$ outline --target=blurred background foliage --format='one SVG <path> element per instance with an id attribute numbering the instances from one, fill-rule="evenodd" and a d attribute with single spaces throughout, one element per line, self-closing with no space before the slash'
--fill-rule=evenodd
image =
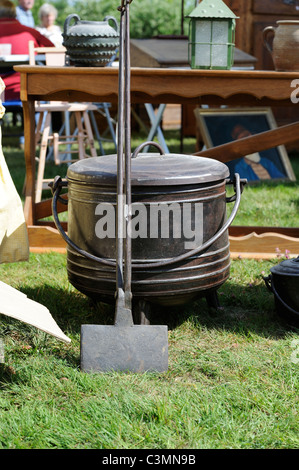
<path id="1" fill-rule="evenodd" d="M 188 19 L 183 20 L 183 32 L 181 29 L 182 7 L 182 0 L 134 0 L 131 6 L 130 12 L 131 34 L 131 38 L 147 38 L 159 35 L 173 35 L 188 34 Z M 102 21 L 107 14 L 115 17 L 119 22 L 119 13 L 116 8 L 121 4 L 121 0 L 50 0 L 46 2 L 42 0 L 35 0 L 33 11 L 36 24 L 38 26 L 38 10 L 43 3 L 50 3 L 54 5 L 58 11 L 57 24 L 63 28 L 64 21 L 67 16 L 72 13 L 77 13 L 82 20 Z M 184 0 L 184 16 L 188 14 L 195 6 L 197 0 Z"/>

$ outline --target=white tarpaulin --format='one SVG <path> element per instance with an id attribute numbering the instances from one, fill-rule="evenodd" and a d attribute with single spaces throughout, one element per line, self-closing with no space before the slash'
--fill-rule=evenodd
<path id="1" fill-rule="evenodd" d="M 15 187 L 7 166 L 2 150 L 1 139 L 1 127 L 0 129 L 0 263 L 23 261 L 28 260 L 29 254 L 29 248 L 28 235 L 23 210 L 22 203 Z M 0 99 L 0 118 L 2 118 L 5 111 Z M 0 96 L 5 87 L 0 77 Z"/>
<path id="2" fill-rule="evenodd" d="M 29 246 L 27 230 L 21 201 L 13 182 L 4 158 L 1 141 L 1 127 L 0 130 L 0 263 L 8 263 L 20 261 L 27 261 L 29 256 Z M 23 293 L 0 281 L 0 313 L 24 322 L 50 334 L 59 339 L 68 343 L 71 341 L 62 331 L 58 326 L 47 308 L 39 303 L 29 299 Z M 0 100 L 0 119 L 2 118 L 5 111 Z M 5 87 L 0 77 L 0 96 Z"/>
<path id="3" fill-rule="evenodd" d="M 16 319 L 22 321 L 50 334 L 63 341 L 69 343 L 71 341 L 61 330 L 46 307 L 32 300 L 28 299 L 26 295 L 23 293 L 0 281 L 0 313 L 1 313 Z"/>

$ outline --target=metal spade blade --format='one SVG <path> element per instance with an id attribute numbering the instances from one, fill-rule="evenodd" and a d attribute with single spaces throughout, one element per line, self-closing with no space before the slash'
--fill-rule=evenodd
<path id="1" fill-rule="evenodd" d="M 152 371 L 163 372 L 167 370 L 168 366 L 168 331 L 167 326 L 148 326 L 138 325 L 126 327 L 122 327 L 113 325 L 108 326 L 96 325 L 81 325 L 81 370 L 88 372 L 106 372 L 111 370 L 136 372 L 136 373 Z"/>

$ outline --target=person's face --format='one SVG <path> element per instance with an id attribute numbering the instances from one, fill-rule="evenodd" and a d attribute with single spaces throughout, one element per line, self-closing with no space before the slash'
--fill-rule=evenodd
<path id="1" fill-rule="evenodd" d="M 32 9 L 34 5 L 34 0 L 19 0 L 19 4 L 23 9 L 28 10 Z"/>
<path id="2" fill-rule="evenodd" d="M 47 14 L 49 15 L 43 15 L 41 19 L 42 21 L 42 25 L 47 28 L 53 25 L 55 21 L 55 15 L 51 14 Z"/>
<path id="3" fill-rule="evenodd" d="M 250 131 L 246 129 L 243 129 L 242 131 L 238 133 L 237 139 L 240 139 L 251 136 L 252 135 Z"/>

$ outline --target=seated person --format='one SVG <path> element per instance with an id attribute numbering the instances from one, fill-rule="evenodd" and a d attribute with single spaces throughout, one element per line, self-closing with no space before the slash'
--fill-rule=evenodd
<path id="1" fill-rule="evenodd" d="M 28 44 L 30 40 L 34 40 L 35 47 L 54 47 L 54 44 L 48 39 L 34 29 L 23 25 L 16 19 L 16 9 L 14 3 L 9 0 L 0 0 L 0 43 L 9 43 L 12 45 L 11 54 L 28 54 Z M 0 76 L 4 82 L 6 87 L 5 92 L 5 101 L 20 100 L 20 74 L 15 72 L 12 70 L 0 69 Z"/>
<path id="2" fill-rule="evenodd" d="M 43 35 L 52 41 L 55 45 L 57 47 L 61 46 L 63 42 L 63 38 L 61 28 L 57 25 L 55 23 L 58 13 L 56 8 L 52 4 L 44 3 L 40 8 L 38 13 L 40 21 L 40 25 L 35 28 Z"/>

